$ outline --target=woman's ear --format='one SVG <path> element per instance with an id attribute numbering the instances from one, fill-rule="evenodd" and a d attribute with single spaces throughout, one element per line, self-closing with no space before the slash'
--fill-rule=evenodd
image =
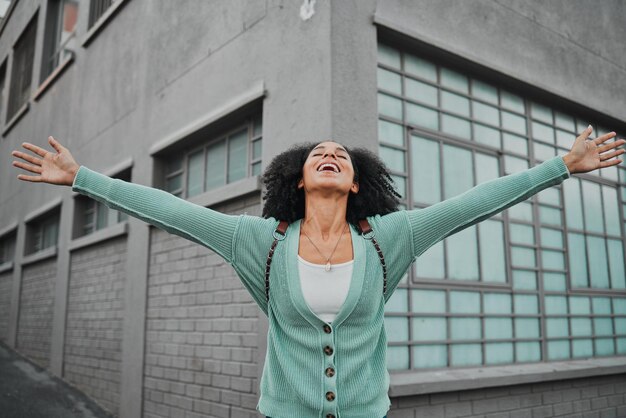
<path id="1" fill-rule="evenodd" d="M 302 177 L 298 182 L 297 187 L 298 189 L 302 189 L 304 187 L 304 183 Z"/>
<path id="2" fill-rule="evenodd" d="M 359 184 L 355 182 L 354 182 L 352 186 L 351 187 L 350 191 L 354 193 L 355 194 L 357 194 L 359 190 Z"/>

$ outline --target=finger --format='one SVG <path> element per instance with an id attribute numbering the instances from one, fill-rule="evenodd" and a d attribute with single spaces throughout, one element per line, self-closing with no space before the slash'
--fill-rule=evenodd
<path id="1" fill-rule="evenodd" d="M 592 133 L 593 129 L 591 125 L 590 125 L 576 138 L 586 140 L 589 136 Z"/>
<path id="2" fill-rule="evenodd" d="M 42 181 L 40 176 L 29 176 L 20 174 L 20 175 L 17 176 L 18 179 L 26 181 L 35 182 L 40 182 Z"/>
<path id="3" fill-rule="evenodd" d="M 40 159 L 25 153 L 23 153 L 19 151 L 13 151 L 12 154 L 15 157 L 21 158 L 31 163 L 36 165 L 41 166 L 42 162 L 42 160 Z"/>
<path id="4" fill-rule="evenodd" d="M 29 150 L 42 157 L 46 157 L 44 156 L 49 152 L 44 149 L 35 145 L 31 144 L 27 142 L 25 142 L 21 145 L 25 148 Z"/>
<path id="5" fill-rule="evenodd" d="M 606 141 L 611 138 L 615 137 L 617 133 L 613 132 L 608 132 L 610 133 L 605 134 L 594 139 L 595 144 L 598 145 Z"/>
<path id="6" fill-rule="evenodd" d="M 20 168 L 34 173 L 41 174 L 42 172 L 42 168 L 38 166 L 23 163 L 19 161 L 13 161 L 13 165 Z"/>
<path id="7" fill-rule="evenodd" d="M 49 136 L 48 139 L 48 141 L 53 148 L 59 153 L 61 152 L 63 148 L 60 143 L 51 136 Z"/>
<path id="8" fill-rule="evenodd" d="M 602 161 L 600 164 L 600 168 L 603 168 L 613 166 L 621 163 L 624 161 L 620 159 L 616 159 L 614 160 L 606 161 Z"/>
<path id="9" fill-rule="evenodd" d="M 616 150 L 616 151 L 604 154 L 600 154 L 600 159 L 602 160 L 606 160 L 622 154 L 626 151 L 622 149 L 618 150 Z"/>
<path id="10" fill-rule="evenodd" d="M 598 152 L 602 153 L 614 148 L 618 147 L 626 143 L 626 140 L 622 139 L 606 144 L 605 145 L 597 147 Z"/>

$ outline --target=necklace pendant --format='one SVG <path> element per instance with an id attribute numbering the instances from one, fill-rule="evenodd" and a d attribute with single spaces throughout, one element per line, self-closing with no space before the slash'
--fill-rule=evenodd
<path id="1" fill-rule="evenodd" d="M 331 266 L 330 261 L 328 261 L 325 266 L 325 271 L 327 272 L 331 270 Z"/>

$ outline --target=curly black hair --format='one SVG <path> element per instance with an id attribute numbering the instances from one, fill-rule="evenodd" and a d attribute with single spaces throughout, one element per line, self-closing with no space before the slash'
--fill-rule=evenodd
<path id="1" fill-rule="evenodd" d="M 305 201 L 304 190 L 297 187 L 299 181 L 303 176 L 302 169 L 309 154 L 318 143 L 306 142 L 294 145 L 274 158 L 263 173 L 262 180 L 266 190 L 263 196 L 264 204 L 262 216 L 266 218 L 273 217 L 279 220 L 285 220 L 291 223 L 305 216 Z M 401 196 L 394 189 L 393 181 L 387 168 L 377 155 L 364 148 L 356 148 L 352 149 L 344 146 L 350 157 L 354 168 L 354 181 L 360 185 L 358 194 L 350 193 L 348 199 L 346 220 L 357 228 L 360 219 L 378 214 L 382 215 L 397 211 Z"/>

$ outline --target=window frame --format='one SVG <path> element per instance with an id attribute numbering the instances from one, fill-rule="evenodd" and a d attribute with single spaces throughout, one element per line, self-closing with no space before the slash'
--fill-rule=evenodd
<path id="1" fill-rule="evenodd" d="M 17 119 L 23 114 L 22 109 L 28 106 L 32 89 L 37 34 L 38 30 L 38 16 L 39 12 L 37 11 L 27 24 L 22 32 L 14 44 L 12 50 L 12 56 L 11 73 L 9 87 L 9 94 L 6 113 L 6 119 L 12 122 Z M 22 90 L 17 91 L 18 88 Z"/>

